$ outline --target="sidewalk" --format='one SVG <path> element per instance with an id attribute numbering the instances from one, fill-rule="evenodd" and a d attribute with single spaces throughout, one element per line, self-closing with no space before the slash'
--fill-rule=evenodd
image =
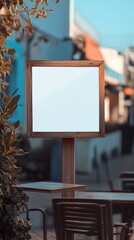
<path id="1" fill-rule="evenodd" d="M 108 161 L 108 164 L 109 176 L 107 176 L 106 167 L 104 164 L 101 165 L 99 170 L 100 174 L 100 182 L 98 182 L 95 168 L 90 175 L 88 174 L 77 174 L 76 172 L 76 183 L 85 184 L 87 185 L 86 191 L 88 190 L 90 191 L 95 190 L 99 191 L 103 190 L 107 191 L 111 190 L 108 181 L 108 177 L 112 180 L 115 189 L 120 188 L 120 181 L 119 176 L 122 171 L 130 171 L 134 170 L 134 154 L 132 155 L 127 155 L 119 156 L 115 158 Z M 62 195 L 60 194 L 54 194 L 34 193 L 30 193 L 26 192 L 29 197 L 29 208 L 34 207 L 45 209 L 50 209 L 52 205 L 51 206 L 52 198 L 57 197 Z M 40 213 L 30 213 L 30 217 L 32 225 L 32 240 L 39 240 L 43 239 L 42 236 L 42 221 L 40 215 Z M 48 214 L 48 240 L 55 240 L 55 235 L 54 231 L 52 214 Z"/>
<path id="2" fill-rule="evenodd" d="M 86 184 L 87 185 L 87 189 L 91 191 L 92 190 L 107 190 L 107 191 L 111 190 L 109 184 L 108 180 L 110 179 L 111 180 L 113 184 L 115 189 L 121 188 L 119 176 L 122 171 L 133 171 L 134 169 L 134 152 L 133 154 L 123 155 L 117 156 L 116 158 L 110 159 L 109 158 L 107 166 L 109 173 L 109 175 L 106 171 L 106 166 L 103 164 L 100 165 L 99 174 L 100 172 L 100 182 L 97 181 L 97 176 L 96 169 L 93 170 L 90 174 L 91 175 L 85 174 L 76 174 L 76 183 Z M 108 175 L 110 176 L 107 176 Z"/>

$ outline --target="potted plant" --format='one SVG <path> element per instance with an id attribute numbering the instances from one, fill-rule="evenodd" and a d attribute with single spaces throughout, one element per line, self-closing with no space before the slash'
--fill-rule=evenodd
<path id="1" fill-rule="evenodd" d="M 17 156 L 25 154 L 23 150 L 17 147 L 17 143 L 16 130 L 19 125 L 19 121 L 14 122 L 10 122 L 9 119 L 15 111 L 20 97 L 16 90 L 11 96 L 7 94 L 7 87 L 9 86 L 8 77 L 10 75 L 15 55 L 15 49 L 10 48 L 6 43 L 6 41 L 11 34 L 15 31 L 19 31 L 22 27 L 21 17 L 25 12 L 25 17 L 23 16 L 23 20 L 25 19 L 26 25 L 22 29 L 32 33 L 32 24 L 31 15 L 37 18 L 41 17 L 46 19 L 48 12 L 53 10 L 46 10 L 42 4 L 48 5 L 48 0 L 30 0 L 35 5 L 30 9 L 26 4 L 24 0 L 1 0 L 0 5 L 0 240 L 21 240 L 30 239 L 29 231 L 31 225 L 28 218 L 22 219 L 20 217 L 20 213 L 23 213 L 25 209 L 27 209 L 28 198 L 22 190 L 16 186 L 18 182 L 20 173 L 20 168 L 16 166 L 16 158 Z M 57 4 L 60 0 L 56 0 Z"/>

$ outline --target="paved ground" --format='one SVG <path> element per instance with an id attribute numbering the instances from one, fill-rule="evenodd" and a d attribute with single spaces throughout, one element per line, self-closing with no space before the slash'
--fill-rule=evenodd
<path id="1" fill-rule="evenodd" d="M 120 173 L 124 170 L 134 170 L 134 154 L 130 155 L 125 155 L 117 157 L 108 161 L 108 165 L 106 167 L 103 163 L 100 167 L 99 172 L 100 178 L 100 182 L 98 182 L 97 177 L 98 176 L 96 170 L 94 169 L 91 174 L 77 174 L 76 172 L 76 183 L 86 184 L 87 186 L 87 190 L 91 191 L 92 190 L 110 190 L 109 182 L 109 178 L 111 179 L 115 189 L 120 188 L 120 182 L 119 177 Z M 50 209 L 51 207 L 51 202 L 52 198 L 59 196 L 61 195 L 59 194 L 53 194 L 33 193 L 27 193 L 29 196 L 29 207 L 39 207 L 43 209 L 45 208 Z M 35 240 L 39 240 L 43 239 L 42 236 L 42 223 L 41 218 L 39 213 L 32 213 L 30 214 L 32 226 L 32 239 Z M 51 209 L 48 215 L 48 240 L 54 240 L 55 238 Z M 107 173 L 106 169 L 110 170 L 109 171 L 109 174 Z"/>

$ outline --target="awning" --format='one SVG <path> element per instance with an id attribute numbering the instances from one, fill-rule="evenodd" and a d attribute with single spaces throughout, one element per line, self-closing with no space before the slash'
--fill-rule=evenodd
<path id="1" fill-rule="evenodd" d="M 103 57 L 101 53 L 99 45 L 86 33 L 82 36 L 84 36 L 85 42 L 85 55 L 87 59 L 92 60 L 103 60 Z"/>

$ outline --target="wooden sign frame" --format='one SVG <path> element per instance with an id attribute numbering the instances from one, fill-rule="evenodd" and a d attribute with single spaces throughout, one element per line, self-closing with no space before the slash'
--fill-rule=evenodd
<path id="1" fill-rule="evenodd" d="M 29 137 L 33 137 L 40 138 L 40 137 L 47 138 L 86 138 L 99 137 L 103 137 L 105 132 L 104 123 L 104 62 L 102 61 L 47 61 L 33 60 L 29 60 L 31 61 L 27 61 L 27 79 L 26 77 L 27 83 L 26 81 L 27 89 L 27 101 L 26 99 L 27 107 L 27 134 Z M 34 98 L 36 97 L 38 98 L 38 94 L 41 92 L 35 93 L 34 94 L 33 81 L 35 73 L 35 72 L 39 72 L 38 76 L 40 75 L 40 76 L 37 80 L 40 87 L 42 87 L 40 83 L 40 79 L 43 76 L 39 74 L 41 70 L 44 69 L 43 71 L 48 70 L 49 73 L 50 72 L 54 72 L 57 67 L 60 73 L 60 69 L 65 71 L 65 77 L 68 73 L 68 70 L 74 72 L 75 70 L 76 74 L 78 69 L 80 73 L 81 71 L 82 70 L 88 72 L 88 70 L 96 71 L 96 81 L 94 78 L 90 77 L 90 85 L 89 83 L 90 92 L 91 94 L 91 88 L 93 93 L 98 94 L 98 103 L 97 101 L 96 105 L 98 108 L 98 113 L 97 117 L 98 125 L 98 129 L 94 131 L 80 131 L 76 129 L 74 130 L 76 131 L 67 131 L 69 130 L 63 131 L 35 131 L 33 128 L 34 122 L 36 122 L 33 118 L 33 110 L 36 109 L 33 103 L 34 102 Z M 98 82 L 98 93 L 95 88 L 93 90 L 92 84 L 93 80 Z M 80 98 L 82 99 L 85 93 L 81 90 Z M 45 74 L 44 79 L 48 79 L 49 82 L 49 75 Z M 47 91 L 47 87 L 45 88 L 44 86 L 44 91 Z M 92 106 L 94 105 L 94 102 L 91 102 Z M 86 106 L 86 110 L 88 111 L 88 106 Z M 44 123 L 44 127 L 45 125 L 45 119 L 43 119 Z M 84 84 L 84 76 L 82 80 Z M 86 80 L 87 82 L 88 77 L 87 75 Z M 77 83 L 76 85 L 76 92 L 77 90 Z M 68 95 L 68 101 L 70 100 Z M 90 94 L 89 98 L 92 95 Z M 70 117 L 69 115 L 68 113 L 68 117 Z M 42 104 L 45 104 L 45 100 L 44 103 Z M 55 121 L 55 119 L 52 120 Z M 55 78 L 56 80 L 56 75 Z M 88 93 L 87 96 L 88 98 Z M 70 105 L 71 107 L 71 102 Z M 51 107 L 50 110 L 51 112 Z"/>

